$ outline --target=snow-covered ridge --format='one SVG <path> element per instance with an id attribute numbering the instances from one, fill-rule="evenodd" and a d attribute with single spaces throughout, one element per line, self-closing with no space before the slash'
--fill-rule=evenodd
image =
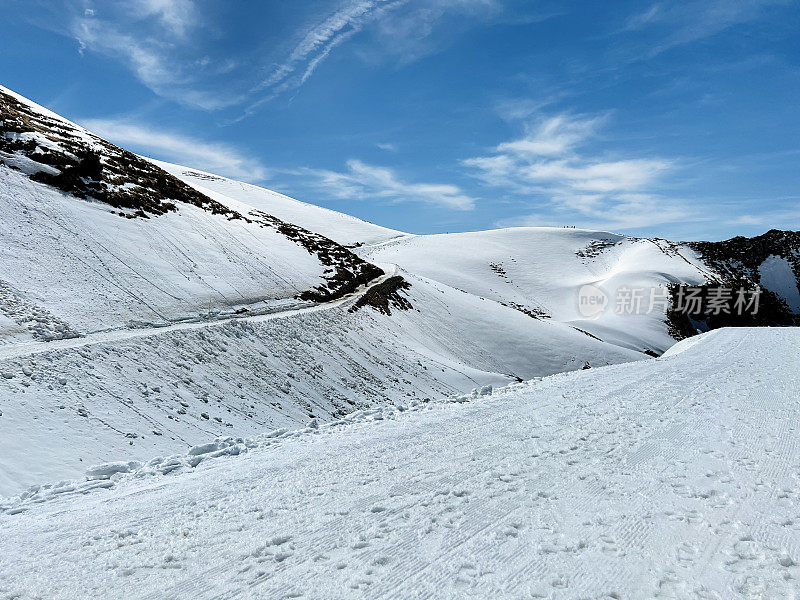
<path id="1" fill-rule="evenodd" d="M 395 263 L 406 269 L 472 294 L 495 300 L 531 316 L 564 323 L 609 343 L 636 350 L 660 354 L 681 337 L 666 306 L 629 313 L 617 306 L 620 290 L 635 290 L 641 293 L 645 307 L 651 294 L 673 294 L 676 285 L 722 285 L 761 284 L 765 290 L 762 301 L 764 324 L 800 324 L 800 311 L 793 309 L 800 297 L 800 233 L 773 231 L 753 239 L 737 238 L 722 242 L 680 243 L 657 238 L 645 239 L 589 230 L 530 227 L 438 235 L 408 236 L 357 249 L 366 260 Z M 586 287 L 604 292 L 609 303 L 601 314 L 587 316 L 580 311 L 579 296 Z"/>
<path id="2" fill-rule="evenodd" d="M 366 244 L 374 244 L 407 235 L 399 231 L 379 226 L 339 212 L 295 199 L 263 187 L 234 180 L 188 167 L 151 159 L 148 159 L 166 172 L 170 173 L 209 197 L 212 197 L 235 210 L 245 213 L 253 209 L 268 213 L 286 222 L 298 225 L 308 230 L 322 234 L 339 243 L 350 247 Z"/>
<path id="3" fill-rule="evenodd" d="M 145 218 L 176 210 L 176 202 L 186 203 L 237 220 L 241 215 L 211 200 L 184 183 L 160 170 L 151 163 L 92 134 L 79 126 L 0 86 L 0 161 L 9 168 L 25 173 L 34 180 L 49 185 L 78 198 L 100 201 L 118 210 L 120 216 L 131 218 Z"/>

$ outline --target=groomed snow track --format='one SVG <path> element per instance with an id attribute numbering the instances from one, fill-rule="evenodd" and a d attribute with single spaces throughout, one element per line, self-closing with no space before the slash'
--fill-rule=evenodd
<path id="1" fill-rule="evenodd" d="M 0 598 L 592 598 L 793 598 L 800 590 L 800 452 L 796 428 L 800 418 L 800 362 L 798 329 L 725 329 L 682 343 L 663 358 L 558 375 L 497 390 L 494 394 L 369 411 L 334 424 L 265 438 L 238 456 L 222 456 L 164 475 L 154 469 L 112 476 L 108 489 L 50 495 L 0 516 Z"/>

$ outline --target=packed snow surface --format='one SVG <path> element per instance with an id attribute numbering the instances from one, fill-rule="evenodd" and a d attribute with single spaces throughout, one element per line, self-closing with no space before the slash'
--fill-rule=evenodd
<path id="1" fill-rule="evenodd" d="M 569 373 L 449 399 L 362 411 L 339 421 L 292 432 L 281 430 L 252 439 L 222 439 L 193 448 L 186 454 L 140 463 L 118 462 L 90 469 L 84 480 L 42 488 L 0 503 L 0 598 L 563 598 L 794 598 L 800 589 L 800 449 L 798 445 L 800 366 L 798 329 L 724 329 L 679 344 L 662 358 Z"/>

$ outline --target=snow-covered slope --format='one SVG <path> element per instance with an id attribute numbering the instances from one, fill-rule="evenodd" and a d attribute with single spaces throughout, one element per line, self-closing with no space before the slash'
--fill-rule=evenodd
<path id="1" fill-rule="evenodd" d="M 17 493 L 29 485 L 78 476 L 88 464 L 111 460 L 145 460 L 157 454 L 180 452 L 215 435 L 255 435 L 269 428 L 302 425 L 315 416 L 325 422 L 357 409 L 463 392 L 473 388 L 580 368 L 588 361 L 595 366 L 646 358 L 641 354 L 605 344 L 565 326 L 538 321 L 509 308 L 406 274 L 412 286 L 404 295 L 414 309 L 382 314 L 367 307 L 352 313 L 353 299 L 319 309 L 159 328 L 118 331 L 53 342 L 0 348 L 0 496 Z"/>
<path id="2" fill-rule="evenodd" d="M 796 394 L 800 381 L 798 329 L 724 329 L 696 339 L 663 358 L 558 375 L 497 390 L 491 395 L 367 411 L 328 426 L 268 434 L 255 440 L 223 440 L 194 448 L 189 454 L 140 465 L 111 465 L 91 471 L 93 480 L 52 487 L 7 504 L 0 518 L 0 594 L 7 598 L 61 597 L 190 598 L 574 598 L 679 599 L 794 598 L 800 576 L 800 536 L 797 427 L 800 415 Z"/>
<path id="3" fill-rule="evenodd" d="M 275 231 L 251 226 L 241 220 L 230 220 L 193 206 L 149 219 L 124 219 L 110 212 L 107 206 L 78 199 L 29 180 L 23 175 L 0 167 L 0 196 L 3 202 L 3 218 L 0 223 L 3 299 L 29 305 L 31 314 L 38 309 L 67 324 L 74 334 L 121 327 L 139 322 L 164 323 L 214 311 L 293 304 L 295 295 L 322 282 L 322 268 L 316 257 Z M 20 319 L 17 336 L 4 336 L 3 342 L 22 339 L 26 336 L 41 339 L 36 330 Z"/>
<path id="4" fill-rule="evenodd" d="M 645 290 L 646 295 L 653 289 L 667 293 L 667 286 L 674 283 L 701 284 L 714 275 L 690 248 L 663 240 L 637 239 L 604 232 L 558 228 L 515 228 L 476 232 L 406 237 L 358 250 L 368 260 L 397 263 L 404 268 L 476 295 L 497 300 L 541 317 L 568 324 L 589 332 L 607 342 L 642 351 L 650 350 L 660 354 L 674 342 L 665 319 L 666 306 L 661 307 L 649 314 L 617 314 L 615 303 L 617 289 L 625 288 Z M 580 290 L 587 285 L 595 286 L 608 294 L 609 306 L 601 315 L 588 319 L 579 311 Z M 642 302 L 645 309 L 649 299 L 647 295 Z"/>
<path id="5" fill-rule="evenodd" d="M 65 337 L 144 323 L 167 323 L 222 312 L 273 310 L 314 300 L 333 300 L 382 274 L 345 248 L 322 235 L 245 204 L 211 192 L 201 193 L 148 161 L 112 145 L 80 127 L 7 90 L 0 87 L 0 197 L 2 201 L 0 297 L 6 319 L 2 342 Z"/>
<path id="6" fill-rule="evenodd" d="M 201 192 L 232 206 L 243 204 L 270 214 L 282 220 L 321 234 L 343 245 L 352 246 L 358 244 L 381 242 L 404 235 L 403 232 L 379 226 L 345 214 L 294 199 L 274 191 L 183 166 L 152 160 L 152 162 Z"/>
<path id="7" fill-rule="evenodd" d="M 173 454 L 216 435 L 253 436 L 267 428 L 304 426 L 312 417 L 327 422 L 355 410 L 441 396 L 554 373 L 642 359 L 667 348 L 673 341 L 663 313 L 617 316 L 611 311 L 592 321 L 578 315 L 577 292 L 587 282 L 605 288 L 703 282 L 726 273 L 763 281 L 793 304 L 800 244 L 793 233 L 779 232 L 760 239 L 692 246 L 569 229 L 522 229 L 440 236 L 410 236 L 237 181 L 136 156 L 6 89 L 0 90 L 0 495 L 15 494 L 28 485 L 80 475 L 87 463 L 110 460 L 145 460 L 156 454 Z"/>

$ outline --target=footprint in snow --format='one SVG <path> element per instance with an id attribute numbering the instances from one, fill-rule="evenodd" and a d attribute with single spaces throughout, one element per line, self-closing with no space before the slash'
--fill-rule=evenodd
<path id="1" fill-rule="evenodd" d="M 676 553 L 678 562 L 684 565 L 693 564 L 699 555 L 699 551 L 697 547 L 689 543 L 685 542 L 678 546 Z"/>

